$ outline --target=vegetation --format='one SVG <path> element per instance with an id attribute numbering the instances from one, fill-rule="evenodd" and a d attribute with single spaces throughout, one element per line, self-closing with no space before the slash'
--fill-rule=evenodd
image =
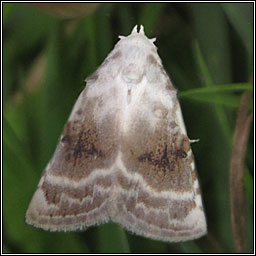
<path id="1" fill-rule="evenodd" d="M 69 8 L 59 15 L 49 13 L 49 9 L 22 3 L 3 3 L 3 10 L 3 244 L 3 252 L 8 253 L 208 253 L 233 253 L 239 251 L 232 227 L 231 215 L 238 213 L 246 218 L 244 252 L 253 252 L 253 135 L 250 131 L 244 164 L 242 168 L 245 212 L 232 210 L 230 206 L 230 193 L 237 194 L 236 186 L 229 190 L 230 178 L 230 164 L 234 149 L 233 138 L 240 99 L 244 91 L 252 91 L 253 57 L 253 3 L 102 3 L 92 10 L 88 6 L 76 17 L 76 10 L 69 18 Z M 24 224 L 24 215 L 44 168 L 54 152 L 57 142 L 74 103 L 85 84 L 83 80 L 99 66 L 118 40 L 118 35 L 128 35 L 136 24 L 143 24 L 147 36 L 157 38 L 156 44 L 166 70 L 179 92 L 179 97 L 189 138 L 201 140 L 192 144 L 196 162 L 208 224 L 208 235 L 198 240 L 181 243 L 170 244 L 139 237 L 127 232 L 119 226 L 112 223 L 90 228 L 83 232 L 73 233 L 49 233 Z M 252 103 L 249 99 L 246 104 L 252 112 Z"/>

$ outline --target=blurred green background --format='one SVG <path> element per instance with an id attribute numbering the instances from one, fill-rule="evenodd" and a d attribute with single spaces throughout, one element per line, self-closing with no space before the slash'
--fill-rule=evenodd
<path id="1" fill-rule="evenodd" d="M 252 90 L 253 54 L 253 3 L 105 3 L 96 5 L 74 4 L 70 7 L 62 6 L 58 4 L 45 6 L 16 3 L 3 3 L 3 174 L 3 250 L 7 253 L 113 253 L 119 252 L 144 253 L 235 253 L 231 224 L 229 194 L 229 165 L 232 147 L 232 140 L 239 101 L 243 91 Z M 208 235 L 198 240 L 180 243 L 167 243 L 155 241 L 134 235 L 112 223 L 90 228 L 86 232 L 68 233 L 49 233 L 24 224 L 24 216 L 43 170 L 53 153 L 62 130 L 77 97 L 85 85 L 84 79 L 97 68 L 118 41 L 118 35 L 128 35 L 136 24 L 144 24 L 146 36 L 158 38 L 155 43 L 166 70 L 179 92 L 179 97 L 189 137 L 193 139 L 200 138 L 200 142 L 192 144 L 197 167 L 208 224 Z M 244 184 L 246 205 L 246 252 L 253 252 L 253 137 L 251 132 L 246 155 Z"/>

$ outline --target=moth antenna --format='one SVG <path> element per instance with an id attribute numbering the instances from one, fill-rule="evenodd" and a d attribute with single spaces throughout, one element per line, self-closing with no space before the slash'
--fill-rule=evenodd
<path id="1" fill-rule="evenodd" d="M 153 39 L 149 39 L 151 43 L 154 43 L 156 40 L 156 38 L 151 38 Z"/>
<path id="2" fill-rule="evenodd" d="M 199 142 L 201 140 L 199 139 L 189 139 L 189 142 L 192 143 Z"/>
<path id="3" fill-rule="evenodd" d="M 137 32 L 137 28 L 138 26 L 136 24 L 131 33 L 132 34 L 138 33 Z"/>
<path id="4" fill-rule="evenodd" d="M 139 33 L 145 35 L 144 30 L 144 26 L 142 24 L 140 27 Z"/>

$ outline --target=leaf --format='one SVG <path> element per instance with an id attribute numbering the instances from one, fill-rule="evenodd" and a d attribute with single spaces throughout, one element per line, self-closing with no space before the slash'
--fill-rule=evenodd
<path id="1" fill-rule="evenodd" d="M 185 98 L 187 98 L 203 102 L 213 103 L 230 106 L 231 107 L 237 107 L 239 102 L 239 97 L 240 96 L 231 94 L 231 92 L 239 91 L 248 90 L 252 90 L 253 88 L 252 84 L 248 83 L 240 83 L 236 84 L 227 84 L 215 86 L 201 88 L 197 88 L 179 92 L 179 97 L 180 99 Z M 227 92 L 230 92 L 230 94 L 227 94 Z"/>
<path id="2" fill-rule="evenodd" d="M 116 224 L 109 223 L 98 227 L 98 239 L 97 248 L 99 248 L 100 249 L 96 252 L 99 253 L 130 253 L 130 250 L 127 238 L 126 233 L 122 227 Z"/>

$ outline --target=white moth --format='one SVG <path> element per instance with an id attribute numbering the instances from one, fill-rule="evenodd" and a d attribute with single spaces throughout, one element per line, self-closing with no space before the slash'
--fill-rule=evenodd
<path id="1" fill-rule="evenodd" d="M 190 141 L 187 136 L 179 103 L 177 97 L 177 93 L 165 71 L 154 43 L 155 39 L 147 39 L 142 25 L 138 33 L 136 25 L 130 35 L 126 37 L 120 36 L 120 40 L 101 65 L 92 76 L 86 79 L 87 85 L 79 97 L 68 120 L 53 157 L 44 171 L 26 214 L 26 222 L 37 227 L 51 231 L 67 231 L 84 230 L 90 226 L 112 221 L 121 225 L 135 234 L 158 240 L 173 242 L 183 241 L 198 238 L 206 233 L 206 223 L 193 156 L 190 146 Z"/>

